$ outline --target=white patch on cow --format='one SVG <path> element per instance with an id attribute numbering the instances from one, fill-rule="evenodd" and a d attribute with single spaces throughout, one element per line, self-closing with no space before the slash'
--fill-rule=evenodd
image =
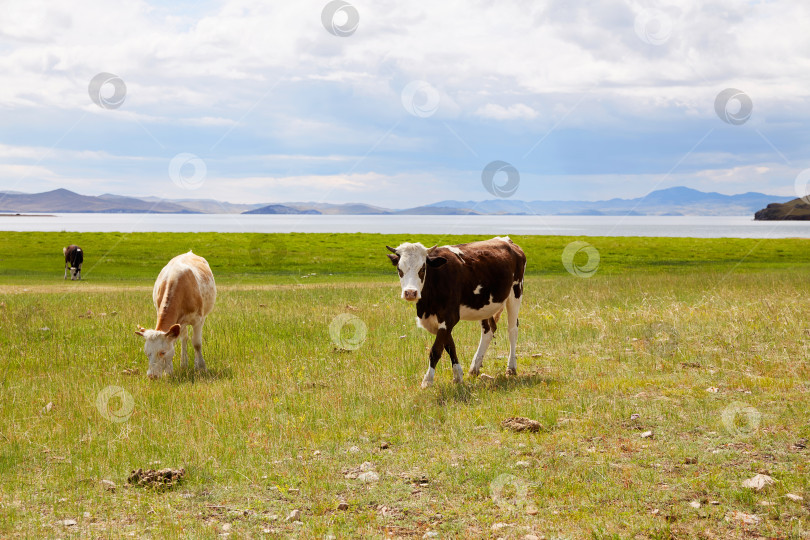
<path id="1" fill-rule="evenodd" d="M 419 273 L 422 268 L 426 266 L 426 262 L 428 251 L 421 243 L 403 243 L 395 249 L 400 258 L 397 268 L 402 274 L 400 278 L 402 293 L 400 298 L 405 299 L 405 290 L 416 291 L 416 299 L 421 298 L 421 292 L 424 285 L 423 278 L 419 278 Z"/>
<path id="2" fill-rule="evenodd" d="M 432 367 L 429 367 L 425 375 L 421 384 L 421 388 L 425 389 L 432 385 L 433 381 L 434 381 L 435 371 Z"/>
<path id="3" fill-rule="evenodd" d="M 504 307 L 504 303 L 494 303 L 492 294 L 490 296 L 489 303 L 481 308 L 477 309 L 461 304 L 459 308 L 459 315 L 461 320 L 466 320 L 477 321 L 487 319 L 500 312 Z"/>
<path id="4" fill-rule="evenodd" d="M 438 325 L 439 330 L 440 329 L 447 329 L 446 323 L 444 322 L 443 322 Z"/>
<path id="5" fill-rule="evenodd" d="M 479 284 L 473 292 L 473 294 L 480 294 L 480 293 L 482 289 L 482 285 Z"/>
<path id="6" fill-rule="evenodd" d="M 431 315 L 420 319 L 417 315 L 416 320 L 417 326 L 426 330 L 432 334 L 436 335 L 440 328 L 446 329 L 446 324 L 443 322 L 440 324 L 436 315 Z"/>
<path id="7" fill-rule="evenodd" d="M 459 384 L 463 382 L 463 369 L 460 364 L 452 364 L 453 374 L 453 378 L 455 383 Z"/>
<path id="8" fill-rule="evenodd" d="M 492 239 L 496 240 L 500 240 L 506 242 L 511 242 L 511 240 L 509 236 L 505 236 L 503 237 L 495 237 Z"/>

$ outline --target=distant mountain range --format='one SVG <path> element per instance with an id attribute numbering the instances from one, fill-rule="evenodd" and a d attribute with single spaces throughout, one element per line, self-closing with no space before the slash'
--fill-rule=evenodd
<path id="1" fill-rule="evenodd" d="M 667 216 L 690 215 L 749 215 L 773 203 L 784 203 L 792 198 L 752 192 L 736 195 L 725 195 L 713 192 L 703 192 L 683 186 L 654 191 L 645 196 L 631 199 L 613 199 L 602 201 L 526 201 L 507 199 L 476 201 L 447 200 L 424 206 L 405 209 L 390 209 L 360 203 L 336 204 L 306 202 L 237 204 L 207 199 L 186 199 L 170 200 L 153 197 L 138 198 L 108 194 L 97 196 L 85 196 L 63 189 L 34 194 L 7 191 L 0 193 L 0 212 L 9 213 L 189 213 L 301 214 L 350 215 L 579 215 L 662 215 Z"/>

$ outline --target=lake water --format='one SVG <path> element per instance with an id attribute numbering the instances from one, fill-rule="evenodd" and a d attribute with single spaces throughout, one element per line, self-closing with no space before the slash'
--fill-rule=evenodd
<path id="1" fill-rule="evenodd" d="M 141 232 L 250 232 L 273 233 L 304 232 L 345 232 L 422 234 L 529 235 L 602 236 L 624 236 L 773 238 L 810 237 L 810 222 L 756 222 L 749 216 L 698 217 L 692 216 L 393 216 L 267 215 L 212 214 L 56 214 L 24 216 L 0 216 L 0 231 Z"/>

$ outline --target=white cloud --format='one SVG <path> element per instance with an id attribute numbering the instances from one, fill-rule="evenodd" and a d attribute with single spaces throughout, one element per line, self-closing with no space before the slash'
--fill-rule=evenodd
<path id="1" fill-rule="evenodd" d="M 529 120 L 533 119 L 538 116 L 538 112 L 525 104 L 518 103 L 507 107 L 496 104 L 488 104 L 480 108 L 476 111 L 476 115 L 486 118 L 498 120 L 514 120 L 512 119 Z"/>
<path id="2" fill-rule="evenodd" d="M 321 25 L 320 16 L 325 0 L 278 2 L 235 0 L 168 7 L 143 0 L 51 2 L 47 0 L 6 0 L 0 24 L 0 68 L 5 76 L 0 89 L 0 107 L 25 131 L 31 118 L 39 125 L 21 134 L 29 146 L 18 146 L 11 128 L 0 140 L 0 157 L 42 174 L 44 179 L 83 182 L 95 172 L 109 186 L 131 182 L 133 177 L 163 177 L 169 147 L 186 145 L 212 164 L 246 160 L 252 169 L 232 172 L 248 201 L 250 189 L 276 188 L 295 196 L 295 186 L 386 198 L 380 184 L 405 197 L 412 179 L 396 167 L 417 161 L 427 177 L 448 179 L 435 189 L 426 181 L 420 195 L 458 197 L 492 148 L 508 147 L 515 132 L 529 133 L 533 142 L 550 134 L 544 145 L 559 144 L 559 154 L 581 154 L 553 139 L 552 126 L 598 133 L 664 131 L 679 123 L 711 121 L 719 132 L 725 127 L 714 114 L 714 98 L 725 87 L 740 88 L 754 99 L 754 116 L 733 134 L 769 126 L 774 133 L 802 133 L 810 117 L 810 5 L 800 0 L 752 3 L 735 0 L 686 0 L 670 5 L 632 0 L 448 1 L 429 5 L 411 2 L 354 2 L 361 17 L 357 32 L 348 38 L 333 37 Z M 759 155 L 727 146 L 697 151 L 688 161 L 704 173 L 674 178 L 685 183 L 750 185 L 782 174 L 769 164 L 775 153 L 762 143 Z M 104 111 L 89 101 L 87 82 L 102 70 L 122 76 L 129 90 L 123 107 Z M 441 94 L 438 110 L 428 118 L 411 118 L 402 106 L 400 92 L 413 80 L 425 80 Z M 655 6 L 671 18 L 672 35 L 660 46 L 643 42 L 633 26 L 641 8 Z M 74 150 L 47 149 L 77 121 L 72 112 L 86 112 L 96 134 L 65 138 Z M 700 127 L 689 141 L 675 140 L 662 160 L 665 173 L 708 128 Z M 234 157 L 202 155 L 224 136 Z M 141 160 L 155 166 L 147 171 L 110 166 L 122 160 Z M 386 169 L 369 165 L 374 156 L 397 153 Z M 783 138 L 796 143 L 795 154 L 807 154 L 803 138 Z M 599 176 L 618 190 L 623 189 L 620 177 Z M 454 142 L 447 153 L 436 143 L 443 136 Z M 582 176 L 570 175 L 569 182 L 587 182 Z M 87 171 L 87 163 L 98 162 L 98 171 Z M 637 157 L 645 159 L 643 143 Z"/>

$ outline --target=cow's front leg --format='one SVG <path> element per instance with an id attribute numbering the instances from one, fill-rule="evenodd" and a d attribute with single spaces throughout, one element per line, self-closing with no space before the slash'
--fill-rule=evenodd
<path id="1" fill-rule="evenodd" d="M 195 350 L 195 367 L 197 370 L 204 371 L 207 369 L 202 353 L 202 332 L 204 323 L 204 319 L 193 325 L 192 343 Z"/>
<path id="2" fill-rule="evenodd" d="M 454 341 L 450 332 L 448 331 L 447 337 L 445 343 L 445 349 L 450 357 L 452 365 L 454 383 L 461 384 L 463 381 L 463 369 L 460 364 L 457 356 Z"/>
<path id="3" fill-rule="evenodd" d="M 65 280 L 67 280 L 68 270 L 69 266 L 67 262 L 65 265 L 64 281 Z"/>
<path id="4" fill-rule="evenodd" d="M 182 327 L 180 338 L 181 338 L 181 367 L 185 369 L 188 367 L 188 355 L 187 351 L 188 333 L 188 325 Z"/>
<path id="5" fill-rule="evenodd" d="M 421 388 L 425 389 L 433 384 L 435 373 L 435 368 L 438 362 L 441 357 L 445 342 L 448 332 L 444 329 L 439 329 L 429 355 L 429 367 L 425 375 L 421 384 Z"/>

